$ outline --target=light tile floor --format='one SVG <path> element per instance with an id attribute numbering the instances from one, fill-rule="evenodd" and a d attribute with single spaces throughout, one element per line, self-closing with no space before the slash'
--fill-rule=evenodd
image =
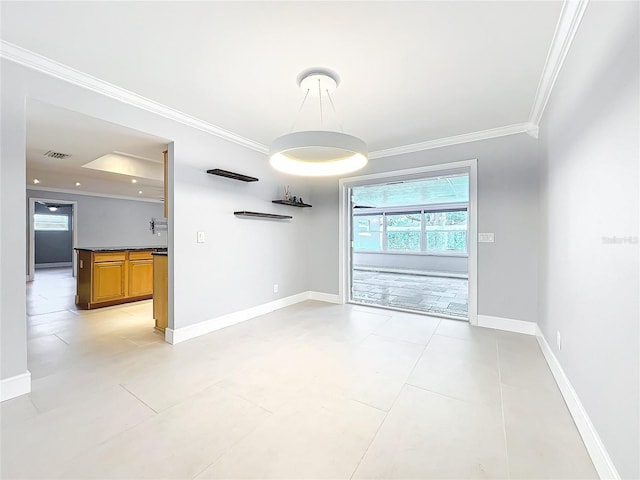
<path id="1" fill-rule="evenodd" d="M 66 310 L 29 317 L 29 367 L 34 376 L 33 393 L 1 403 L 1 478 L 286 478 L 290 479 L 391 478 L 598 478 L 580 437 L 533 337 L 473 327 L 464 322 L 350 305 L 337 305 L 307 301 L 171 347 L 152 330 L 150 301 L 88 312 Z"/>
<path id="2" fill-rule="evenodd" d="M 453 317 L 467 320 L 468 304 L 468 279 L 400 273 L 380 272 L 376 271 L 353 269 L 353 300 L 358 303 L 390 307 Z"/>

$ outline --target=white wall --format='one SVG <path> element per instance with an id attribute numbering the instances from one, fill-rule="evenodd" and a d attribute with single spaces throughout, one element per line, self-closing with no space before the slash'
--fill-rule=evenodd
<path id="1" fill-rule="evenodd" d="M 160 236 L 154 236 L 149 229 L 149 222 L 151 218 L 163 218 L 163 203 L 131 200 L 37 190 L 27 189 L 27 198 L 40 198 L 73 201 L 77 202 L 77 234 L 78 247 L 159 246 L 167 246 L 167 233 L 162 231 Z"/>
<path id="2" fill-rule="evenodd" d="M 495 232 L 495 243 L 478 244 L 478 314 L 533 322 L 537 321 L 538 177 L 538 145 L 536 140 L 525 134 L 520 134 L 391 157 L 371 160 L 369 165 L 356 175 L 384 172 L 478 158 L 478 232 Z M 312 193 L 315 202 L 311 244 L 313 254 L 309 256 L 310 289 L 334 294 L 338 293 L 339 268 L 338 263 L 339 244 L 338 235 L 338 179 L 328 179 L 314 183 Z"/>
<path id="3" fill-rule="evenodd" d="M 171 230 L 169 235 L 170 283 L 173 278 L 174 291 L 168 306 L 175 313 L 171 328 L 179 328 L 308 290 L 306 232 L 311 210 L 273 205 L 270 200 L 281 197 L 283 185 L 290 185 L 292 192 L 313 203 L 304 182 L 278 175 L 269 166 L 266 156 L 198 130 L 2 59 L 1 71 L 2 105 L 2 161 L 0 165 L 1 234 L 0 238 L 1 284 L 1 348 L 2 380 L 26 372 L 26 341 L 24 259 L 26 254 L 25 137 L 25 98 L 29 97 L 175 141 L 169 148 L 173 153 L 170 169 L 170 189 L 169 193 Z M 285 212 L 294 216 L 294 220 L 282 222 L 240 219 L 233 216 L 234 210 L 254 210 L 272 212 Z M 218 167 L 243 172 L 260 178 L 259 183 L 247 184 L 206 174 L 206 169 Z M 206 231 L 207 242 L 196 243 L 197 231 Z M 273 283 L 279 283 L 279 293 L 273 294 Z"/>
<path id="4" fill-rule="evenodd" d="M 639 248 L 638 244 L 639 190 L 639 67 L 638 2 L 590 2 L 556 84 L 541 125 L 541 142 L 547 151 L 541 178 L 542 203 L 540 282 L 540 328 L 571 382 L 622 478 L 640 478 L 639 357 Z M 633 237 L 634 241 L 627 243 L 606 243 L 609 237 Z M 562 335 L 562 351 L 556 346 L 556 331 Z"/>

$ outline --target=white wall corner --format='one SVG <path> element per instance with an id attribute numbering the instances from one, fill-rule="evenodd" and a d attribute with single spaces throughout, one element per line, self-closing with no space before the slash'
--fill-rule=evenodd
<path id="1" fill-rule="evenodd" d="M 310 299 L 331 303 L 340 303 L 338 295 L 331 294 L 320 292 L 305 291 L 297 294 L 239 311 L 227 314 L 192 325 L 176 329 L 167 328 L 165 331 L 165 341 L 171 344 L 175 344 L 213 332 L 271 312 Z"/>
<path id="2" fill-rule="evenodd" d="M 525 321 L 479 314 L 478 317 L 478 326 L 487 328 L 491 328 L 500 330 L 529 335 L 535 335 L 536 333 L 537 324 L 533 322 L 529 322 Z"/>
<path id="3" fill-rule="evenodd" d="M 588 0 L 565 0 L 560 15 L 542 72 L 535 98 L 530 114 L 529 123 L 536 126 L 540 124 L 545 108 L 550 97 L 556 80 L 568 53 L 588 3 Z"/>
<path id="4" fill-rule="evenodd" d="M 31 375 L 28 369 L 25 373 L 4 379 L 1 380 L 0 385 L 0 401 L 5 401 L 31 392 Z"/>
<path id="5" fill-rule="evenodd" d="M 553 353 L 541 330 L 536 326 L 536 337 L 540 347 L 575 423 L 598 474 L 601 479 L 611 479 L 618 480 L 620 477 L 608 453 L 577 394 L 559 362 Z"/>
<path id="6" fill-rule="evenodd" d="M 322 292 L 312 291 L 308 291 L 309 295 L 308 299 L 330 303 L 339 304 L 341 303 L 340 296 L 336 294 L 331 294 Z"/>
<path id="7" fill-rule="evenodd" d="M 539 126 L 535 124 L 530 123 L 526 124 L 528 125 L 526 132 L 528 135 L 535 139 L 539 139 Z"/>

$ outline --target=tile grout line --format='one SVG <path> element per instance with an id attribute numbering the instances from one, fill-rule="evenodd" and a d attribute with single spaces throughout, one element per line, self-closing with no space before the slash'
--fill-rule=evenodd
<path id="1" fill-rule="evenodd" d="M 276 412 L 271 411 L 248 398 L 230 390 L 221 384 L 226 379 L 222 379 L 218 382 L 213 384 L 212 386 L 222 390 L 228 394 L 232 396 L 245 401 L 271 415 L 272 415 Z"/>
<path id="2" fill-rule="evenodd" d="M 143 400 L 128 389 L 126 387 L 124 384 L 118 384 L 119 386 L 144 405 L 151 410 L 156 414 L 159 414 L 160 412 L 156 410 L 149 405 L 145 402 Z"/>
<path id="3" fill-rule="evenodd" d="M 408 381 L 427 348 L 430 342 L 441 323 L 443 319 L 439 319 L 438 324 L 437 324 L 422 351 L 416 360 L 413 366 L 407 376 L 406 380 L 398 393 L 394 399 L 389 409 L 380 423 L 367 447 L 363 453 L 352 473 L 349 478 L 351 480 L 358 470 L 364 458 L 370 449 L 372 444 L 378 436 L 382 427 L 385 423 L 391 411 L 395 405 L 404 388 L 408 385 L 407 381 Z"/>
<path id="4" fill-rule="evenodd" d="M 439 392 L 423 387 L 410 383 L 406 383 L 406 386 L 410 387 L 430 393 L 447 399 L 465 403 L 471 405 L 483 407 L 489 407 L 489 405 L 481 403 L 477 403 L 470 400 L 467 400 L 462 398 L 456 397 Z"/>
<path id="5" fill-rule="evenodd" d="M 226 454 L 234 449 L 238 445 L 262 426 L 262 424 L 271 418 L 275 414 L 266 409 L 248 400 L 233 393 L 222 387 L 217 386 L 222 390 L 231 395 L 242 399 L 268 413 L 268 416 L 257 424 L 244 435 L 239 438 L 225 449 L 208 464 L 195 474 L 192 478 L 192 480 L 197 479 L 200 475 L 211 467 L 217 464 Z"/>
<path id="6" fill-rule="evenodd" d="M 388 411 L 365 402 L 354 398 L 347 398 L 350 400 L 360 404 L 374 409 L 386 414 L 388 413 Z"/>
<path id="7" fill-rule="evenodd" d="M 66 341 L 56 333 L 52 334 L 64 343 L 69 346 L 70 344 L 70 343 Z"/>
<path id="8" fill-rule="evenodd" d="M 502 421 L 504 443 L 505 447 L 505 453 L 507 465 L 507 475 L 510 480 L 511 477 L 511 472 L 509 455 L 508 450 L 507 437 L 505 416 L 504 407 L 504 401 L 501 371 L 501 365 L 499 347 L 496 339 L 496 354 L 498 362 L 498 377 L 500 393 L 500 401 Z"/>

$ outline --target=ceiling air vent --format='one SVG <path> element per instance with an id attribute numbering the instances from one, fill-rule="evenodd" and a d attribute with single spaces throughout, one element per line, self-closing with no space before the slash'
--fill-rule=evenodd
<path id="1" fill-rule="evenodd" d="M 67 154 L 54 151 L 50 150 L 43 154 L 46 157 L 58 159 L 63 159 L 71 156 L 71 154 Z"/>

